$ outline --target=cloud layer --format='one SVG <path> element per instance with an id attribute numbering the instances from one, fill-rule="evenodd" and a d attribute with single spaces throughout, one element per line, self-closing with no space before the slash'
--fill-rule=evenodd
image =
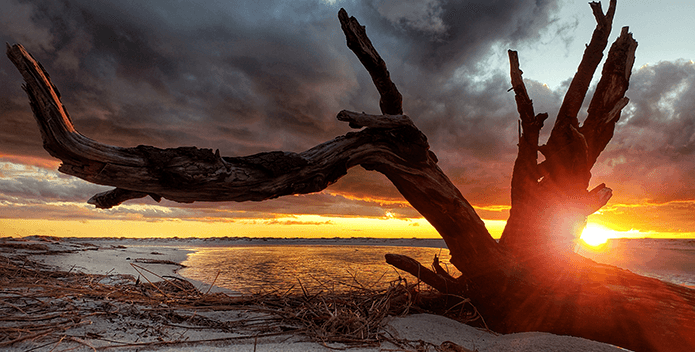
<path id="1" fill-rule="evenodd" d="M 230 2 L 188 1 L 108 2 L 79 0 L 26 2 L 11 0 L 0 3 L 0 39 L 10 43 L 21 42 L 45 66 L 60 92 L 78 130 L 91 138 L 118 146 L 151 145 L 169 147 L 190 145 L 219 149 L 223 155 L 236 156 L 271 150 L 300 151 L 347 132 L 349 128 L 334 118 L 341 109 L 378 113 L 378 96 L 367 73 L 346 46 L 336 15 L 340 6 L 359 19 L 386 62 L 404 98 L 404 109 L 428 137 L 443 169 L 476 207 L 509 204 L 509 182 L 516 149 L 517 116 L 505 62 L 490 60 L 491 52 L 531 45 L 557 25 L 558 1 L 394 1 L 236 1 Z M 594 169 L 595 182 L 605 182 L 615 190 L 615 203 L 665 202 L 695 199 L 695 115 L 695 68 L 691 61 L 676 61 L 635 69 L 627 95 L 632 99 L 616 131 L 616 136 Z M 321 194 L 250 204 L 216 204 L 213 208 L 262 214 L 306 212 L 315 214 L 381 216 L 387 210 L 403 217 L 416 215 L 383 176 L 354 169 L 348 176 Z M 8 59 L 0 62 L 0 156 L 17 159 L 48 158 L 22 91 L 21 78 Z M 98 189 L 51 175 L 19 176 L 0 178 L 0 196 L 4 199 L 82 202 Z M 548 111 L 553 116 L 561 102 L 564 86 L 555 91 L 529 77 L 524 77 L 537 112 Z M 176 211 L 200 212 L 211 204 L 175 207 Z"/>

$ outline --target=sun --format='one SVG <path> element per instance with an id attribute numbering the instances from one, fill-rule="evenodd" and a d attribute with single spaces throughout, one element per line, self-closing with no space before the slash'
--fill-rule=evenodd
<path id="1" fill-rule="evenodd" d="M 595 224 L 588 224 L 583 231 L 580 239 L 586 244 L 591 247 L 597 247 L 606 244 L 607 240 L 614 237 L 614 231 L 605 227 Z"/>

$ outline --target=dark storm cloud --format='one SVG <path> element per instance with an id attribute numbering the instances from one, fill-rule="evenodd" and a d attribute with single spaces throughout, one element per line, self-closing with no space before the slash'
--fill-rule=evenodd
<path id="1" fill-rule="evenodd" d="M 349 129 L 334 118 L 342 108 L 377 113 L 378 96 L 366 72 L 347 48 L 336 16 L 341 6 L 367 26 L 368 34 L 388 64 L 392 77 L 404 95 L 404 109 L 428 136 L 443 168 L 473 203 L 487 205 L 507 202 L 509 178 L 516 148 L 516 111 L 505 67 L 490 66 L 483 60 L 493 47 L 502 49 L 537 39 L 554 19 L 557 1 L 357 1 L 330 3 L 319 1 L 237 1 L 217 3 L 206 1 L 171 2 L 167 1 L 127 2 L 73 0 L 24 2 L 9 0 L 0 4 L 0 40 L 23 43 L 42 62 L 63 94 L 63 100 L 80 132 L 104 143 L 126 146 L 148 144 L 164 147 L 187 145 L 220 149 L 224 155 L 241 155 L 270 150 L 302 150 L 345 133 Z M 21 78 L 8 60 L 0 60 L 0 154 L 46 157 L 21 88 Z M 392 186 L 382 178 L 367 178 L 362 187 L 356 187 L 365 172 L 338 184 L 329 189 L 337 194 L 399 198 Z M 539 111 L 556 111 L 559 95 L 528 79 L 527 84 Z M 330 213 L 341 209 L 325 205 Z"/>
<path id="2" fill-rule="evenodd" d="M 540 33 L 548 24 L 552 13 L 557 10 L 557 2 L 552 0 L 530 1 L 500 1 L 478 0 L 463 1 L 413 0 L 387 0 L 372 4 L 382 21 L 388 21 L 387 25 L 378 27 L 400 39 L 396 44 L 404 48 L 403 57 L 408 57 L 418 66 L 435 75 L 447 75 L 461 66 L 472 67 L 488 52 L 491 43 L 500 42 L 513 45 L 530 38 L 537 39 Z"/>
<path id="3" fill-rule="evenodd" d="M 663 62 L 637 69 L 632 76 L 627 95 L 631 100 L 616 128 L 615 135 L 604 154 L 596 171 L 609 186 L 620 191 L 615 196 L 627 200 L 648 200 L 660 202 L 695 199 L 695 189 L 689 186 L 695 183 L 695 64 L 691 61 L 684 61 Z"/>
<path id="4" fill-rule="evenodd" d="M 371 100 L 355 96 L 374 93 L 372 87 L 363 87 L 358 77 L 366 74 L 346 48 L 336 17 L 337 8 L 318 1 L 199 3 L 148 2 L 144 3 L 77 1 L 36 1 L 28 4 L 11 1 L 5 4 L 7 13 L 20 11 L 24 15 L 3 27 L 3 40 L 24 41 L 48 69 L 64 94 L 64 99 L 82 132 L 96 137 L 116 135 L 127 145 L 151 142 L 181 143 L 240 135 L 242 142 L 227 141 L 228 149 L 242 145 L 245 134 L 272 147 L 307 147 L 309 143 L 293 142 L 286 136 L 307 137 L 312 144 L 346 130 L 333 120 L 335 114 L 349 102 Z M 394 57 L 394 75 L 430 76 L 428 83 L 442 83 L 450 78 L 452 70 L 463 65 L 473 66 L 495 41 L 512 42 L 535 36 L 548 20 L 549 12 L 555 9 L 555 3 L 535 2 L 421 2 L 367 1 L 343 4 L 352 13 L 362 18 L 375 42 L 385 42 L 379 49 L 387 56 Z M 416 100 L 429 100 L 430 85 L 409 87 L 402 87 Z M 15 71 L 7 62 L 3 62 L 3 71 Z M 256 143 L 250 143 L 249 149 L 261 149 Z M 352 107 L 367 110 L 375 107 Z"/>
<path id="5" fill-rule="evenodd" d="M 4 154 L 11 155 L 32 155 L 49 156 L 44 152 L 40 152 L 42 148 L 41 136 L 36 123 L 28 107 L 28 99 L 21 96 L 13 97 L 6 95 L 0 95 L 0 155 Z M 4 90 L 1 83 L 0 85 L 0 91 Z"/>
<path id="6" fill-rule="evenodd" d="M 345 83 L 351 80 L 339 70 L 345 58 L 335 60 L 329 34 L 339 32 L 333 9 L 323 6 L 307 7 L 308 3 L 291 2 L 284 6 L 266 6 L 257 2 L 224 4 L 182 4 L 172 7 L 168 2 L 152 3 L 134 7 L 125 2 L 70 1 L 66 2 L 35 2 L 32 14 L 27 21 L 51 34 L 50 45 L 33 45 L 29 48 L 45 65 L 64 94 L 63 99 L 74 118 L 76 126 L 85 134 L 106 142 L 122 145 L 151 144 L 170 146 L 184 144 L 207 146 L 210 140 L 222 142 L 219 148 L 230 153 L 241 154 L 273 148 L 304 148 L 311 144 L 295 142 L 308 135 L 316 139 L 336 135 L 334 118 Z M 13 42 L 29 36 L 6 31 L 3 39 Z M 219 131 L 236 131 L 240 141 L 229 140 L 229 135 Z M 5 60 L 2 71 L 13 72 L 14 68 Z M 301 14 L 296 21 L 285 21 L 295 13 Z M 323 25 L 329 17 L 334 26 Z M 322 10 L 312 14 L 313 8 Z M 330 39 L 323 43 L 324 35 Z M 16 88 L 12 95 L 19 95 Z"/>

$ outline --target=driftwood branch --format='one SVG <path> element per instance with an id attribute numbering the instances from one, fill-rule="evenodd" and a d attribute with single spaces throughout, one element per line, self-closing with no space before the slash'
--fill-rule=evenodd
<path id="1" fill-rule="evenodd" d="M 96 195 L 89 202 L 103 208 L 109 208 L 129 199 L 144 197 L 149 194 L 179 202 L 208 201 L 258 201 L 286 195 L 316 192 L 324 189 L 346 173 L 348 168 L 363 163 L 374 164 L 381 153 L 393 154 L 383 160 L 407 161 L 414 158 L 427 159 L 427 150 L 423 149 L 418 153 L 406 147 L 399 150 L 390 146 L 396 144 L 374 128 L 415 128 L 407 116 L 378 116 L 342 111 L 337 118 L 354 126 L 365 126 L 373 128 L 342 136 L 301 153 L 281 152 L 269 152 L 243 157 L 221 157 L 218 151 L 188 147 L 164 149 L 147 146 L 124 148 L 102 144 L 81 135 L 75 128 L 59 97 L 59 93 L 44 70 L 20 44 L 8 48 L 8 55 L 25 79 L 25 89 L 30 98 L 32 108 L 41 131 L 45 149 L 53 156 L 63 161 L 59 171 L 93 183 L 118 187 L 114 190 Z M 418 147 L 428 148 L 424 138 Z"/>
<path id="2" fill-rule="evenodd" d="M 243 157 L 221 157 L 218 151 L 188 147 L 164 149 L 147 146 L 124 148 L 98 143 L 78 133 L 59 98 L 59 93 L 42 67 L 19 44 L 8 48 L 8 55 L 23 75 L 33 111 L 42 133 L 45 149 L 53 156 L 63 161 L 59 171 L 93 183 L 118 187 L 111 191 L 96 195 L 89 201 L 101 208 L 109 208 L 129 199 L 140 198 L 148 194 L 179 202 L 210 201 L 258 201 L 286 195 L 316 192 L 324 189 L 346 173 L 349 167 L 371 161 L 381 153 L 392 153 L 387 136 L 374 130 L 367 130 L 342 136 L 301 153 L 281 152 L 269 152 Z M 344 111 L 338 114 L 338 118 L 353 125 L 390 127 L 407 126 L 414 127 L 406 116 L 375 116 Z M 395 155 L 383 160 L 407 160 L 419 154 L 407 152 L 401 156 Z M 427 150 L 419 152 L 420 158 L 425 158 Z"/>
<path id="3" fill-rule="evenodd" d="M 8 55 L 26 80 L 25 88 L 44 140 L 44 147 L 53 156 L 63 161 L 59 171 L 93 183 L 112 186 L 117 189 L 94 196 L 89 202 L 103 208 L 112 207 L 126 200 L 151 195 L 154 199 L 164 198 L 178 202 L 211 201 L 258 201 L 293 194 L 301 194 L 321 191 L 347 173 L 348 169 L 357 165 L 382 173 L 390 179 L 402 194 L 439 232 L 448 244 L 453 257 L 452 262 L 462 272 L 472 277 L 509 275 L 509 259 L 505 257 L 473 208 L 437 165 L 437 158 L 429 149 L 426 137 L 419 131 L 408 117 L 401 114 L 400 95 L 390 79 L 385 65 L 371 45 L 362 27 L 342 10 L 339 16 L 348 41 L 367 68 L 382 96 L 382 109 L 392 115 L 372 115 L 343 111 L 336 117 L 354 127 L 368 127 L 360 131 L 346 134 L 300 153 L 276 151 L 241 157 L 221 157 L 218 151 L 188 147 L 164 149 L 148 146 L 124 148 L 101 144 L 81 135 L 74 127 L 47 73 L 19 44 L 8 48 Z"/>
<path id="4" fill-rule="evenodd" d="M 340 9 L 339 14 L 339 19 L 343 31 L 346 37 L 347 45 L 355 54 L 372 78 L 374 84 L 380 95 L 380 108 L 383 114 L 398 115 L 403 114 L 402 105 L 402 97 L 395 84 L 391 81 L 390 76 L 385 63 L 373 46 L 366 33 L 365 27 L 360 25 L 358 21 L 353 17 L 348 17 L 347 13 L 344 9 Z"/>
<path id="5" fill-rule="evenodd" d="M 396 254 L 386 254 L 385 257 L 387 263 L 407 272 L 440 292 L 447 294 L 452 293 L 461 293 L 461 288 L 458 282 L 454 280 L 451 276 L 443 275 L 423 266 L 417 261 L 407 256 Z"/>
<path id="6" fill-rule="evenodd" d="M 529 194 L 527 190 L 537 186 L 539 179 L 543 176 L 540 170 L 537 162 L 540 131 L 548 117 L 548 113 L 535 114 L 532 101 L 528 95 L 522 76 L 523 73 L 519 67 L 519 61 L 517 51 L 508 50 L 508 54 L 510 62 L 510 72 L 512 87 L 515 93 L 515 98 L 521 122 L 521 131 L 519 139 L 519 146 L 518 156 L 515 162 L 511 188 L 512 208 L 518 204 L 528 203 L 529 200 L 522 199 Z"/>
<path id="7" fill-rule="evenodd" d="M 571 125 L 578 128 L 577 115 L 579 111 L 587 92 L 593 76 L 603 56 L 603 52 L 607 46 L 608 40 L 612 27 L 612 23 L 617 3 L 617 0 L 611 0 L 607 12 L 604 16 L 600 2 L 593 2 L 589 3 L 591 7 L 597 23 L 590 42 L 586 48 L 581 61 L 569 87 L 559 111 L 553 132 L 557 135 L 556 138 L 561 138 L 561 131 L 565 125 Z M 554 132 L 557 128 L 558 132 Z"/>
<path id="8" fill-rule="evenodd" d="M 361 127 L 375 128 L 390 129 L 402 127 L 410 127 L 415 128 L 415 126 L 410 118 L 405 115 L 372 115 L 364 113 L 357 113 L 343 110 L 337 116 L 338 121 L 348 122 L 350 127 L 355 128 L 363 128 Z"/>
<path id="9" fill-rule="evenodd" d="M 588 110 L 588 115 L 579 131 L 586 137 L 589 151 L 588 162 L 593 165 L 612 137 L 616 123 L 620 117 L 621 110 L 628 104 L 629 99 L 624 96 L 628 88 L 636 51 L 637 43 L 628 31 L 628 27 L 623 27 L 620 35 L 611 48 L 602 72 L 602 77 L 597 86 L 596 91 Z"/>
<path id="10" fill-rule="evenodd" d="M 96 194 L 89 199 L 86 203 L 94 205 L 98 208 L 103 209 L 108 209 L 121 204 L 122 203 L 129 200 L 146 197 L 148 194 L 143 192 L 133 191 L 120 188 L 117 188 Z M 162 197 L 155 195 L 151 197 L 159 202 Z"/>
<path id="11" fill-rule="evenodd" d="M 591 167 L 588 163 L 588 150 L 585 139 L 582 134 L 577 132 L 579 125 L 577 117 L 594 74 L 603 57 L 603 52 L 606 48 L 611 30 L 617 0 L 611 0 L 607 14 L 603 14 L 600 2 L 590 2 L 597 24 L 590 42 L 586 48 L 581 61 L 569 87 L 559 111 L 552 131 L 547 143 L 539 149 L 547 159 L 546 167 L 556 183 L 571 187 L 573 191 L 585 190 L 588 186 Z"/>

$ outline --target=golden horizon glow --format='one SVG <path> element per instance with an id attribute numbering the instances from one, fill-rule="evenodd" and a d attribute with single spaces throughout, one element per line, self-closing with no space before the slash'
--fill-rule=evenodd
<path id="1" fill-rule="evenodd" d="M 0 219 L 0 226 L 3 230 L 0 235 L 5 236 L 23 237 L 36 235 L 64 237 L 133 237 L 137 238 L 158 237 L 269 237 L 280 237 L 327 238 L 331 237 L 420 238 L 441 238 L 435 229 L 424 219 L 368 218 L 344 217 L 327 217 L 315 215 L 295 215 L 261 219 L 215 219 L 183 220 L 179 219 L 148 221 L 142 220 L 58 220 L 36 219 Z"/>
<path id="2" fill-rule="evenodd" d="M 35 235 L 65 237 L 130 237 L 139 238 L 160 237 L 164 238 L 177 237 L 272 237 L 300 238 L 361 237 L 384 238 L 441 238 L 437 231 L 423 218 L 402 219 L 386 216 L 379 218 L 325 216 L 316 215 L 282 215 L 270 218 L 229 219 L 231 218 L 171 219 L 145 220 L 141 219 L 111 220 L 106 219 L 84 220 L 30 219 L 0 219 L 0 236 L 26 237 Z M 580 239 L 588 246 L 599 246 L 609 239 L 626 238 L 695 238 L 695 232 L 663 232 L 631 230 L 625 231 L 614 230 L 601 223 L 589 222 Z M 485 224 L 493 238 L 498 239 L 502 233 L 506 220 L 484 220 Z"/>

